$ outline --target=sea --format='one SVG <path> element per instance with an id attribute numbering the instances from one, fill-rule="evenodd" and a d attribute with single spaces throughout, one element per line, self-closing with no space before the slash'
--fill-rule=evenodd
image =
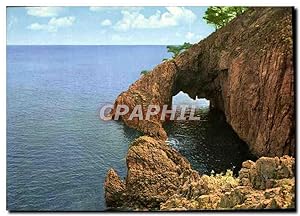
<path id="1" fill-rule="evenodd" d="M 126 178 L 126 155 L 129 145 L 140 133 L 128 127 L 121 122 L 100 120 L 98 112 L 102 106 L 113 102 L 120 93 L 127 90 L 130 85 L 140 77 L 141 70 L 151 70 L 165 58 L 169 58 L 171 54 L 167 52 L 166 46 L 36 46 L 19 46 L 7 45 L 7 52 L 7 197 L 7 210 L 12 211 L 104 211 L 108 210 L 105 204 L 103 183 L 108 169 L 114 168 L 122 178 Z M 247 145 L 241 141 L 232 129 L 226 122 L 222 113 L 209 109 L 209 101 L 205 99 L 192 100 L 187 94 L 181 92 L 173 98 L 174 103 L 192 103 L 197 104 L 197 112 L 201 117 L 201 121 L 187 122 L 168 122 L 164 125 L 169 137 L 168 143 L 189 159 L 193 168 L 204 174 L 208 174 L 212 172 L 224 172 L 228 169 L 237 170 L 243 161 L 251 157 Z"/>

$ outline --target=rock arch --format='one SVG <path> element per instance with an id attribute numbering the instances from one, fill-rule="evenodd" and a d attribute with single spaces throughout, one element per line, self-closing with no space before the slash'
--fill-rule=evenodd
<path id="1" fill-rule="evenodd" d="M 258 156 L 280 156 L 286 154 L 295 155 L 295 140 L 294 79 L 292 25 L 292 8 L 251 8 L 242 15 L 235 19 L 226 26 L 215 32 L 174 59 L 166 61 L 158 65 L 150 72 L 142 77 L 130 86 L 128 90 L 120 94 L 115 102 L 115 106 L 119 104 L 127 104 L 132 110 L 135 105 L 141 104 L 145 110 L 149 104 L 155 104 L 160 106 L 172 103 L 172 96 L 181 91 L 188 93 L 191 98 L 201 97 L 209 99 L 213 106 L 224 112 L 227 121 L 239 136 L 243 140 L 249 145 L 251 151 Z M 160 139 L 166 139 L 167 135 L 163 128 L 160 119 L 154 116 L 148 121 L 128 120 L 129 114 L 121 119 L 129 126 L 141 131 L 146 135 Z"/>

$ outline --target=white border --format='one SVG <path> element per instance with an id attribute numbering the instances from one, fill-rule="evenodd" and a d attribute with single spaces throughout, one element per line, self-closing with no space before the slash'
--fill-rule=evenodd
<path id="1" fill-rule="evenodd" d="M 39 0 L 15 0 L 14 2 L 6 0 L 0 0 L 0 7 L 1 16 L 0 27 L 0 32 L 3 37 L 1 38 L 0 57 L 1 60 L 0 64 L 2 69 L 0 73 L 1 84 L 0 87 L 0 94 L 2 102 L 1 105 L 0 119 L 1 135 L 0 133 L 1 141 L 1 166 L 2 170 L 1 175 L 0 199 L 1 205 L 1 213 L 8 214 L 6 210 L 6 6 L 213 6 L 228 6 L 232 5 L 239 6 L 295 6 L 299 9 L 300 0 L 294 0 L 277 1 L 273 0 L 254 0 L 245 2 L 234 0 L 222 0 L 224 1 L 210 0 L 205 2 L 198 0 L 146 0 L 132 0 L 130 1 L 118 0 L 51 0 L 42 2 Z M 29 213 L 25 215 L 38 215 L 35 213 Z M 299 63 L 299 54 L 295 60 Z M 297 31 L 299 28 L 299 23 L 297 19 Z M 299 122 L 299 113 L 297 116 L 297 122 Z M 255 214 L 250 212 L 245 214 L 246 215 Z M 297 101 L 299 101 L 299 94 L 297 94 Z M 297 175 L 299 172 L 298 165 L 297 167 Z M 57 215 L 63 215 L 63 213 L 57 213 Z M 185 213 L 178 213 L 178 215 L 182 215 Z M 198 214 L 208 214 L 204 212 Z M 298 87 L 300 84 L 297 79 Z M 84 213 L 82 214 L 88 215 L 88 213 Z M 299 199 L 297 195 L 297 200 Z"/>

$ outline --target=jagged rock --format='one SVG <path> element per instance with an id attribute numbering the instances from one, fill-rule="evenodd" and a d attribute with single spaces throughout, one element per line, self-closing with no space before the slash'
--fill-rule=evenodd
<path id="1" fill-rule="evenodd" d="M 215 209 L 262 209 L 267 208 L 275 209 L 279 208 L 284 209 L 286 208 L 295 209 L 295 184 L 294 173 L 291 168 L 287 179 L 282 176 L 276 174 L 282 169 L 281 164 L 285 164 L 285 167 L 293 167 L 295 162 L 293 157 L 284 156 L 280 158 L 273 158 L 261 157 L 257 162 L 247 161 L 243 163 L 243 167 L 239 174 L 238 178 L 232 176 L 232 172 L 228 172 L 224 175 L 217 174 L 210 176 L 204 175 L 199 179 L 201 185 L 206 185 L 208 189 L 205 194 L 189 197 L 181 193 L 173 195 L 170 199 L 160 205 L 160 210 L 172 210 L 178 207 L 182 207 L 193 210 Z M 260 177 L 265 176 L 274 183 L 267 189 L 264 187 L 257 187 L 256 180 L 262 178 Z M 268 168 L 270 164 L 273 166 L 275 160 L 274 173 L 271 173 L 263 168 Z M 199 184 L 194 183 L 195 187 L 190 190 L 192 191 L 196 191 Z M 242 179 L 247 179 L 250 184 L 244 185 Z M 250 172 L 255 171 L 250 175 L 245 175 L 246 172 Z M 259 172 L 255 167 L 261 167 Z"/>
<path id="2" fill-rule="evenodd" d="M 136 139 L 130 146 L 127 157 L 127 163 L 128 171 L 125 183 L 121 180 L 113 169 L 109 170 L 105 183 L 106 201 L 108 206 L 118 208 L 117 207 L 128 208 L 135 210 L 166 210 L 177 211 L 207 209 L 230 209 L 295 208 L 295 189 L 294 166 L 295 162 L 294 158 L 288 156 L 271 158 L 267 157 L 259 158 L 256 162 L 250 161 L 244 162 L 238 177 L 234 177 L 232 171 L 228 170 L 225 174 L 205 175 L 199 175 L 199 173 L 192 169 L 189 163 L 184 157 L 162 140 L 157 140 L 151 137 L 143 136 Z M 288 172 L 281 171 L 286 169 Z M 268 185 L 268 181 L 272 183 Z"/>
<path id="3" fill-rule="evenodd" d="M 239 176 L 241 180 L 241 185 L 247 186 L 251 185 L 253 188 L 262 189 L 271 188 L 276 184 L 276 180 L 279 180 L 285 178 L 290 178 L 294 176 L 294 158 L 288 156 L 284 156 L 280 158 L 276 157 L 274 158 L 262 157 L 257 160 L 256 163 L 247 161 L 242 164 L 242 168 L 239 173 Z"/>
<path id="4" fill-rule="evenodd" d="M 157 105 L 161 106 L 165 104 L 167 105 L 171 105 L 176 71 L 176 67 L 174 63 L 168 61 L 155 67 L 152 72 L 144 75 L 138 80 L 133 84 L 131 85 L 127 91 L 121 93 L 118 97 L 115 102 L 115 107 L 118 105 L 127 105 L 129 108 L 129 112 L 125 115 L 120 118 L 129 126 L 143 132 L 146 135 L 164 140 L 168 139 L 165 131 L 162 126 L 159 115 L 151 116 L 149 120 L 146 120 L 145 117 L 147 111 L 148 105 Z M 143 115 L 143 120 L 135 118 L 129 120 L 130 113 L 131 113 L 136 105 L 142 105 Z M 111 115 L 114 115 L 116 110 L 114 109 Z"/>
<path id="5" fill-rule="evenodd" d="M 105 190 L 105 194 L 106 204 L 108 207 L 114 207 L 121 206 L 124 202 L 124 195 L 125 185 L 118 175 L 114 169 L 110 169 L 107 174 L 104 185 Z"/>
<path id="6" fill-rule="evenodd" d="M 190 184 L 185 184 L 186 181 L 191 181 L 200 178 L 199 174 L 195 171 L 191 169 L 190 163 L 179 153 L 163 141 L 146 136 L 143 136 L 138 138 L 131 144 L 126 158 L 128 170 L 125 185 L 125 191 L 114 171 L 109 171 L 105 185 L 107 193 L 106 194 L 106 200 L 111 204 L 115 198 L 116 200 L 114 207 L 119 207 L 123 206 L 130 207 L 137 209 L 152 209 L 159 208 L 159 204 L 165 201 L 177 191 L 180 186 L 182 186 L 182 193 L 188 193 Z M 114 194 L 125 193 L 124 203 L 119 206 L 120 202 L 120 198 Z M 118 186 L 115 192 L 113 186 L 116 181 Z"/>
<path id="7" fill-rule="evenodd" d="M 135 105 L 142 105 L 144 111 L 149 104 L 161 106 L 165 104 L 171 105 L 172 97 L 182 90 L 187 93 L 193 98 L 206 98 L 210 100 L 212 106 L 224 112 L 227 121 L 239 136 L 243 140 L 250 146 L 250 150 L 257 156 L 281 156 L 286 154 L 294 155 L 295 149 L 294 75 L 293 64 L 292 15 L 292 8 L 251 8 L 243 14 L 178 56 L 173 60 L 163 62 L 130 86 L 128 90 L 120 94 L 115 103 L 115 107 L 119 104 L 127 104 L 132 112 Z M 162 126 L 162 122 L 158 116 L 153 116 L 149 121 L 136 119 L 128 120 L 129 113 L 121 118 L 129 126 L 135 128 L 150 136 L 165 140 L 167 136 Z"/>
<path id="8" fill-rule="evenodd" d="M 157 207 L 160 202 L 164 201 L 177 190 L 179 183 L 179 176 L 186 170 L 191 170 L 190 163 L 176 151 L 168 146 L 165 142 L 156 140 L 150 137 L 142 136 L 135 140 L 131 145 L 128 152 L 127 157 L 128 175 L 127 173 L 126 183 L 128 199 L 150 208 Z"/>

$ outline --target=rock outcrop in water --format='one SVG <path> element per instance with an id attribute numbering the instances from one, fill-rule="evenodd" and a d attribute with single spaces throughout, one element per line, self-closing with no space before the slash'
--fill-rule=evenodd
<path id="1" fill-rule="evenodd" d="M 214 107 L 224 112 L 226 119 L 241 139 L 249 145 L 251 152 L 258 156 L 270 156 L 295 155 L 295 131 L 294 88 L 292 23 L 292 8 L 251 8 L 226 26 L 215 32 L 205 39 L 196 44 L 173 60 L 166 61 L 157 66 L 149 73 L 143 76 L 118 97 L 115 104 L 127 104 L 132 112 L 135 105 L 142 105 L 145 111 L 149 104 L 162 105 L 166 104 L 170 105 L 172 101 L 172 96 L 181 91 L 188 93 L 192 98 L 208 98 Z M 129 113 L 121 119 L 129 126 L 135 128 L 150 136 L 165 140 L 167 136 L 162 126 L 162 122 L 157 114 L 147 121 L 138 119 L 128 120 Z"/>
<path id="2" fill-rule="evenodd" d="M 181 91 L 187 92 L 193 99 L 197 96 L 209 99 L 214 107 L 224 112 L 227 121 L 241 138 L 249 145 L 251 151 L 258 156 L 277 156 L 273 157 L 262 157 L 255 162 L 249 161 L 244 162 L 238 177 L 234 177 L 230 171 L 223 175 L 219 174 L 209 176 L 200 174 L 191 168 L 190 164 L 184 157 L 165 142 L 167 136 L 159 116 L 152 116 L 150 120 L 128 120 L 129 113 L 121 118 L 129 126 L 141 131 L 146 135 L 137 139 L 131 144 L 127 156 L 127 164 L 128 172 L 124 182 L 113 169 L 109 170 L 105 183 L 105 196 L 108 207 L 123 207 L 135 210 L 192 210 L 215 209 L 234 209 L 295 208 L 295 195 L 294 158 L 286 155 L 295 155 L 294 82 L 292 28 L 292 8 L 251 8 L 242 15 L 174 59 L 160 64 L 129 87 L 127 91 L 120 94 L 115 103 L 115 107 L 120 104 L 126 104 L 130 109 L 130 113 L 136 105 L 142 105 L 144 112 L 150 104 L 162 106 L 166 104 L 171 106 L 172 96 Z"/>
<path id="3" fill-rule="evenodd" d="M 105 182 L 106 200 L 108 206 L 114 207 L 129 208 L 135 210 L 192 210 L 215 209 L 251 209 L 274 208 L 295 208 L 295 185 L 294 170 L 295 162 L 293 158 L 287 156 L 271 158 L 267 157 L 262 157 L 255 162 L 249 161 L 244 161 L 238 177 L 233 177 L 230 170 L 224 175 L 218 174 L 209 176 L 200 174 L 192 169 L 189 163 L 182 155 L 162 141 L 146 136 L 142 136 L 134 141 L 130 146 L 127 157 L 128 174 L 124 182 L 120 179 L 114 170 L 110 170 Z"/>
<path id="4" fill-rule="evenodd" d="M 182 177 L 185 172 L 194 172 L 197 177 L 198 173 L 192 170 L 190 164 L 182 155 L 172 148 L 171 148 L 163 141 L 146 136 L 143 136 L 136 139 L 131 145 L 128 152 L 126 160 L 127 161 L 128 173 L 126 179 L 126 183 L 120 183 L 115 172 L 111 170 L 108 175 L 105 182 L 106 196 L 107 204 L 112 203 L 116 203 L 115 197 L 118 197 L 118 203 L 126 203 L 125 206 L 135 209 L 140 208 L 154 209 L 159 208 L 159 203 L 166 201 L 168 197 L 176 192 L 180 184 Z M 121 185 L 125 185 L 117 188 L 123 188 L 123 195 L 120 197 L 120 190 L 115 191 L 115 185 Z"/>

